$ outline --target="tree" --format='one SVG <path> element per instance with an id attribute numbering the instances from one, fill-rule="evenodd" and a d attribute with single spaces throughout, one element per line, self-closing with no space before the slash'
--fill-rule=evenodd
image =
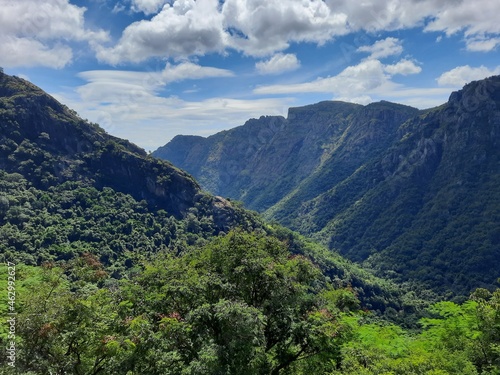
<path id="1" fill-rule="evenodd" d="M 207 245 L 184 254 L 180 257 L 168 256 L 149 265 L 135 283 L 128 285 L 128 292 L 124 296 L 130 303 L 126 314 L 141 320 L 141 330 L 130 331 L 129 335 L 134 336 L 137 343 L 134 370 L 144 374 L 178 374 L 181 368 L 192 374 L 281 374 L 300 363 L 315 362 L 315 367 L 330 366 L 331 361 L 339 352 L 340 344 L 348 336 L 349 326 L 345 321 L 346 314 L 337 307 L 339 296 L 325 282 L 316 266 L 303 256 L 291 256 L 284 243 L 257 233 L 250 234 L 236 230 L 221 238 L 217 238 Z"/>

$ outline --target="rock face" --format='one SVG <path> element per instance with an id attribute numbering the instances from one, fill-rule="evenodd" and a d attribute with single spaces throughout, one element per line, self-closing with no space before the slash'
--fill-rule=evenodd
<path id="1" fill-rule="evenodd" d="M 181 216 L 195 204 L 195 197 L 199 192 L 199 187 L 192 177 L 168 163 L 148 156 L 145 151 L 127 141 L 110 136 L 96 124 L 92 124 L 79 118 L 74 111 L 61 104 L 37 87 L 22 79 L 0 73 L 0 168 L 10 173 L 20 173 L 37 188 L 46 189 L 54 185 L 67 181 L 82 180 L 97 188 L 110 187 L 117 191 L 127 193 L 139 200 L 145 199 L 152 207 L 164 209 L 175 216 Z"/>
<path id="2" fill-rule="evenodd" d="M 319 171 L 325 168 L 336 168 L 331 161 L 336 155 L 349 153 L 349 167 L 342 174 L 350 173 L 360 166 L 364 160 L 381 151 L 396 136 L 395 130 L 403 121 L 416 114 L 418 110 L 408 107 L 385 102 L 377 103 L 364 107 L 356 104 L 340 102 L 322 102 L 317 104 L 298 108 L 291 108 L 287 118 L 270 116 L 250 120 L 244 125 L 231 130 L 219 133 L 207 138 L 191 136 L 177 136 L 170 143 L 154 152 L 154 156 L 167 160 L 193 174 L 204 188 L 220 195 L 242 200 L 249 208 L 260 211 L 265 211 L 293 192 L 310 177 L 312 172 Z M 321 184 L 329 186 L 332 181 L 322 181 Z"/>
<path id="3" fill-rule="evenodd" d="M 287 119 L 272 117 L 251 120 L 243 126 L 207 138 L 179 136 L 153 154 L 174 162 L 199 179 L 202 185 L 214 193 L 243 201 L 249 207 L 262 212 L 266 216 L 325 243 L 353 260 L 367 263 L 381 273 L 407 280 L 415 279 L 427 282 L 430 287 L 464 293 L 478 286 L 491 287 L 500 275 L 500 128 L 500 76 L 468 84 L 460 91 L 452 93 L 448 102 L 440 107 L 425 111 L 386 102 L 375 103 L 365 106 L 336 102 L 325 102 L 310 106 L 290 109 Z"/>

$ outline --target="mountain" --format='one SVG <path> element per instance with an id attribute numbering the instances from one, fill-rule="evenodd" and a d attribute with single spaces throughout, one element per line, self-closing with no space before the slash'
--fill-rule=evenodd
<path id="1" fill-rule="evenodd" d="M 335 174 L 339 180 L 350 174 L 366 161 L 386 148 L 395 137 L 395 130 L 403 121 L 418 113 L 416 109 L 386 102 L 376 103 L 365 107 L 360 105 L 340 102 L 322 102 L 317 104 L 299 108 L 291 108 L 287 118 L 271 116 L 250 120 L 244 125 L 228 131 L 224 131 L 207 138 L 188 136 L 177 136 L 165 146 L 155 151 L 154 156 L 167 160 L 193 174 L 205 189 L 219 194 L 243 201 L 248 208 L 264 212 L 291 193 L 316 171 L 319 178 L 314 180 L 315 185 L 324 176 L 332 176 L 325 169 L 338 168 L 335 159 L 348 158 L 348 163 L 339 167 L 344 169 Z M 331 186 L 332 181 L 321 181 L 322 185 Z M 307 188 L 307 196 L 314 192 Z M 325 188 L 315 186 L 320 190 Z M 302 201 L 308 197 L 301 197 Z"/>
<path id="2" fill-rule="evenodd" d="M 243 201 L 247 207 L 260 211 L 267 217 L 317 240 L 355 261 L 364 262 L 384 275 L 389 275 L 400 280 L 419 280 L 438 291 L 467 294 L 475 287 L 482 286 L 491 288 L 500 274 L 500 169 L 499 160 L 500 118 L 500 76 L 468 84 L 460 91 L 452 93 L 448 102 L 442 106 L 425 111 L 387 102 L 374 103 L 364 106 L 339 102 L 324 102 L 309 106 L 290 109 L 288 117 L 263 117 L 249 121 L 244 125 L 206 138 L 178 136 L 152 154 L 175 163 L 196 177 L 203 187 L 214 193 Z"/>
<path id="3" fill-rule="evenodd" d="M 144 150 L 129 142 L 109 135 L 96 124 L 89 123 L 34 85 L 20 78 L 0 73 L 0 255 L 27 264 L 40 264 L 47 261 L 67 260 L 86 251 L 95 254 L 105 263 L 123 271 L 123 263 L 131 264 L 130 258 L 140 254 L 155 253 L 162 249 L 189 245 L 239 226 L 251 229 L 260 225 L 251 215 L 222 198 L 211 196 L 201 191 L 199 185 L 191 176 L 168 163 L 149 156 Z"/>
<path id="4" fill-rule="evenodd" d="M 340 285 L 350 285 L 367 308 L 383 311 L 388 307 L 414 310 L 413 303 L 401 301 L 402 292 L 397 287 L 377 278 L 335 254 L 327 253 L 325 249 L 281 227 L 264 222 L 260 217 L 219 196 L 213 196 L 202 191 L 194 179 L 168 162 L 153 158 L 132 143 L 109 135 L 96 124 L 89 123 L 37 87 L 21 78 L 0 74 L 0 260 L 35 266 L 70 262 L 82 256 L 94 256 L 114 279 L 122 278 L 137 266 L 163 253 L 180 254 L 193 247 L 199 247 L 237 228 L 249 232 L 255 231 L 286 243 L 290 252 L 296 255 L 305 255 L 316 262 L 326 277 L 330 278 Z"/>
<path id="5" fill-rule="evenodd" d="M 41 90 L 21 79 L 0 74 L 0 274 L 0 325 L 0 373 L 5 374 L 95 374 L 118 375 L 245 374 L 266 375 L 293 374 L 353 374 L 408 373 L 408 362 L 417 373 L 463 374 L 498 373 L 500 361 L 498 350 L 498 309 L 500 293 L 479 289 L 460 305 L 448 300 L 429 306 L 436 296 L 416 283 L 400 285 L 379 278 L 324 247 L 277 224 L 271 224 L 236 203 L 203 192 L 193 178 L 164 161 L 157 160 L 129 142 L 108 135 L 96 125 L 83 120 Z M 381 103 L 391 118 L 393 105 Z M 421 323 L 422 331 L 416 331 L 418 317 L 426 316 Z M 379 155 L 376 146 L 368 152 Z"/>
<path id="6" fill-rule="evenodd" d="M 0 73 L 0 124 L 1 128 L 0 151 L 0 168 L 8 172 L 20 172 L 37 187 L 44 188 L 69 180 L 85 180 L 97 187 L 107 186 L 130 194 L 139 200 L 143 199 L 176 215 L 180 215 L 192 206 L 195 196 L 199 191 L 199 186 L 190 176 L 167 163 L 162 163 L 149 157 L 143 150 L 127 141 L 110 136 L 95 124 L 91 124 L 78 117 L 75 112 L 64 106 L 35 86 L 19 78 Z"/>

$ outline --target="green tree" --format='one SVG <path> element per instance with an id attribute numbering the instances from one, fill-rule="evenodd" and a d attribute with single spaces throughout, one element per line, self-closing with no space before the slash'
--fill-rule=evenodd
<path id="1" fill-rule="evenodd" d="M 338 307 L 339 296 L 326 283 L 318 268 L 303 256 L 291 256 L 283 242 L 260 234 L 232 231 L 227 236 L 215 239 L 209 244 L 178 257 L 168 256 L 149 265 L 135 283 L 129 284 L 123 297 L 127 307 L 125 314 L 139 320 L 141 329 L 137 329 L 138 323 L 131 324 L 128 334 L 138 343 L 134 359 L 134 371 L 143 374 L 176 374 L 180 373 L 199 374 L 281 374 L 291 370 L 295 363 L 316 361 L 315 366 L 321 368 L 319 358 L 332 358 L 339 354 L 341 342 L 348 336 L 349 325 L 345 323 L 345 312 Z M 324 366 L 329 366 L 329 361 L 324 361 Z"/>

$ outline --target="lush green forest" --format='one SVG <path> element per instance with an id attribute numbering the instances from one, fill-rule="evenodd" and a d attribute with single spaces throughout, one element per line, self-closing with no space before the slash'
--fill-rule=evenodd
<path id="1" fill-rule="evenodd" d="M 85 253 L 64 264 L 48 262 L 39 267 L 19 265 L 16 269 L 17 300 L 16 333 L 16 373 L 5 366 L 2 373 L 48 374 L 359 374 L 498 374 L 500 370 L 500 289 L 493 293 L 479 288 L 465 303 L 440 302 L 428 307 L 428 317 L 422 319 L 418 330 L 405 330 L 362 309 L 353 289 L 335 287 L 312 261 L 302 255 L 292 255 L 284 242 L 261 234 L 235 230 L 204 245 L 191 247 L 178 256 L 166 251 L 130 270 L 119 280 L 113 279 L 95 256 Z M 6 325 L 2 324 L 2 346 L 6 345 Z"/>
<path id="2" fill-rule="evenodd" d="M 150 375 L 159 374 L 269 375 L 316 374 L 427 374 L 500 374 L 500 290 L 478 288 L 468 296 L 439 295 L 416 279 L 398 283 L 377 277 L 372 269 L 360 267 L 330 249 L 244 208 L 240 203 L 205 193 L 191 176 L 166 162 L 155 159 L 131 143 L 109 136 L 95 124 L 90 124 L 28 82 L 0 72 L 0 374 Z"/>

